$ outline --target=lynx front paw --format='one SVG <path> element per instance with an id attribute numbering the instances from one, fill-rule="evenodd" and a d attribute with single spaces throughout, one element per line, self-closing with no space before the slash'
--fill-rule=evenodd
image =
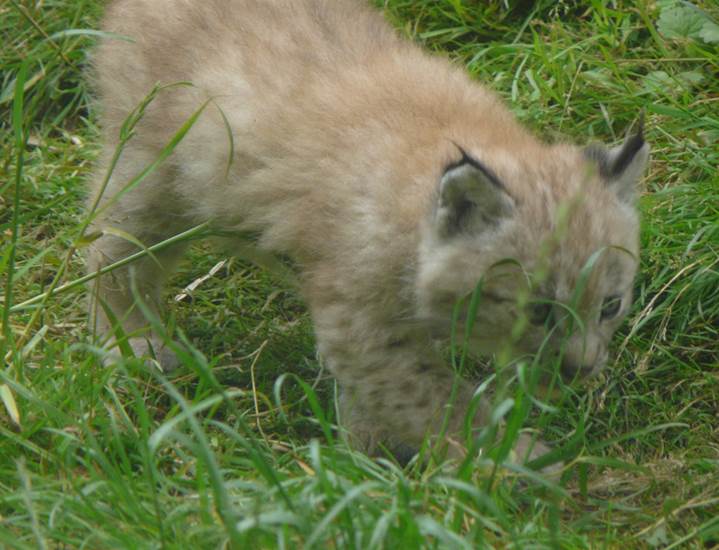
<path id="1" fill-rule="evenodd" d="M 161 371 L 166 373 L 176 369 L 181 364 L 175 352 L 159 339 L 154 337 L 134 337 L 129 340 L 129 344 L 135 356 L 144 359 L 147 365 L 154 368 L 159 367 Z M 103 360 L 105 366 L 113 365 L 122 357 L 116 347 L 107 354 Z"/>
<path id="2" fill-rule="evenodd" d="M 409 463 L 419 451 L 416 447 L 395 440 L 386 434 L 375 431 L 366 430 L 358 430 L 356 426 L 354 431 L 348 431 L 348 443 L 354 449 L 359 450 L 371 457 L 393 457 L 402 468 Z"/>
<path id="3" fill-rule="evenodd" d="M 398 463 L 403 466 L 409 463 L 418 451 L 415 447 L 404 443 L 392 435 L 385 429 L 353 398 L 343 391 L 340 396 L 340 421 L 345 430 L 348 444 L 353 448 L 373 457 L 387 456 L 388 453 L 395 458 Z"/>
<path id="4" fill-rule="evenodd" d="M 156 362 L 160 367 L 163 372 L 169 372 L 176 369 L 180 364 L 179 359 L 173 350 L 160 340 L 154 337 L 148 338 L 139 337 L 130 340 L 130 344 L 135 355 Z"/>

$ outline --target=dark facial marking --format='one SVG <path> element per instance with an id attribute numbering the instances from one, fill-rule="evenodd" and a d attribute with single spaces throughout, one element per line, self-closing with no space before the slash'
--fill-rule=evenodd
<path id="1" fill-rule="evenodd" d="M 482 297 L 494 302 L 500 303 L 513 302 L 515 298 L 509 298 L 503 297 L 488 291 L 482 290 Z"/>
<path id="2" fill-rule="evenodd" d="M 391 340 L 387 345 L 391 348 L 399 348 L 404 346 L 408 343 L 408 339 L 406 338 L 396 338 L 398 339 Z"/>
<path id="3" fill-rule="evenodd" d="M 600 319 L 602 321 L 610 320 L 616 317 L 619 312 L 621 308 L 622 302 L 622 297 L 618 295 L 613 295 L 604 299 L 601 310 Z"/>
<path id="4" fill-rule="evenodd" d="M 402 392 L 406 395 L 412 394 L 416 391 L 417 387 L 415 382 L 409 379 L 406 379 L 402 384 Z"/>
<path id="5" fill-rule="evenodd" d="M 551 320 L 553 309 L 552 305 L 550 303 L 542 302 L 536 302 L 529 305 L 529 320 L 533 325 L 540 326 Z"/>
<path id="6" fill-rule="evenodd" d="M 421 363 L 417 366 L 416 370 L 419 375 L 424 375 L 429 373 L 434 370 L 434 368 L 432 364 L 428 363 Z"/>
<path id="7" fill-rule="evenodd" d="M 415 404 L 416 409 L 425 409 L 429 406 L 431 402 L 429 396 L 425 394 L 423 394 L 418 400 Z"/>

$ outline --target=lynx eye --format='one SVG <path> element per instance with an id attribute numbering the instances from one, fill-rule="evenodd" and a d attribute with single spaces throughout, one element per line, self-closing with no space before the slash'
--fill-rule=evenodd
<path id="1" fill-rule="evenodd" d="M 535 302 L 529 305 L 529 320 L 534 325 L 544 325 L 551 317 L 553 309 L 551 303 L 545 303 Z"/>
<path id="2" fill-rule="evenodd" d="M 601 321 L 609 320 L 615 317 L 619 312 L 621 308 L 622 300 L 621 296 L 615 295 L 614 296 L 610 296 L 604 299 L 601 310 Z"/>

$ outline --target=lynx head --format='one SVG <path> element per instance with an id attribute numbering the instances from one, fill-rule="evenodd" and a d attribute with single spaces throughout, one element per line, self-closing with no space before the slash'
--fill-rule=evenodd
<path id="1" fill-rule="evenodd" d="M 507 346 L 518 355 L 541 352 L 542 356 L 560 357 L 563 376 L 570 379 L 594 375 L 607 363 L 609 341 L 630 307 L 633 280 L 638 266 L 639 226 L 635 205 L 637 184 L 647 165 L 649 150 L 640 131 L 614 149 L 594 145 L 584 149 L 567 145 L 541 146 L 521 155 L 486 148 L 469 154 L 460 148 L 455 161 L 446 168 L 440 180 L 433 210 L 424 228 L 420 250 L 416 292 L 419 316 L 446 330 L 450 326 L 454 304 L 481 284 L 481 299 L 469 344 L 477 353 L 493 353 Z M 466 317 L 466 308 L 456 333 L 463 334 Z"/>

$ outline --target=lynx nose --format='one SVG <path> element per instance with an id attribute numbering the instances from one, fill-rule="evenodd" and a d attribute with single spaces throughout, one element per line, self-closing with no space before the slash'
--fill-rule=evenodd
<path id="1" fill-rule="evenodd" d="M 577 378 L 588 378 L 598 373 L 605 365 L 607 361 L 607 353 L 605 347 L 597 336 L 574 334 L 568 340 L 562 359 L 561 371 L 564 376 L 570 380 Z"/>
<path id="2" fill-rule="evenodd" d="M 581 379 L 591 377 L 595 372 L 596 367 L 594 364 L 586 365 L 577 365 L 563 360 L 561 366 L 561 371 L 566 381 L 571 381 L 575 379 Z"/>

